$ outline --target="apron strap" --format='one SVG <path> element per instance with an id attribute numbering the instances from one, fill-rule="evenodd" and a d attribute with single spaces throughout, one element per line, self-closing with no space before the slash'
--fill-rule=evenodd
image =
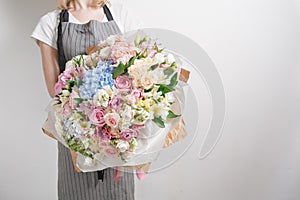
<path id="1" fill-rule="evenodd" d="M 106 4 L 103 6 L 104 12 L 105 14 L 108 20 L 108 21 L 112 21 L 113 19 L 112 15 L 109 9 Z"/>
<path id="2" fill-rule="evenodd" d="M 59 17 L 60 17 L 60 19 L 58 27 L 57 47 L 58 51 L 58 57 L 59 61 L 60 73 L 62 73 L 65 69 L 65 64 L 66 62 L 64 53 L 63 49 L 62 34 L 62 22 L 68 22 L 69 20 L 69 14 L 67 10 L 65 9 L 63 10 L 62 10 Z"/>
<path id="3" fill-rule="evenodd" d="M 65 64 L 66 62 L 64 53 L 63 49 L 62 36 L 62 27 L 61 23 L 64 22 L 68 22 L 69 20 L 69 15 L 68 10 L 64 9 L 60 12 L 60 19 L 58 27 L 57 47 L 58 51 L 58 57 L 59 61 L 60 73 L 62 73 L 65 69 Z M 112 21 L 113 19 L 112 15 L 109 9 L 106 4 L 103 6 L 104 12 L 105 14 L 108 20 L 108 21 Z"/>

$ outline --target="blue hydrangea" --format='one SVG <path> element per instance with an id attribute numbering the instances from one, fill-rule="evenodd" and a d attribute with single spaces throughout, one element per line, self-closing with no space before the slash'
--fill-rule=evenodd
<path id="1" fill-rule="evenodd" d="M 92 98 L 98 89 L 100 89 L 104 87 L 104 86 L 108 86 L 112 87 L 114 84 L 113 78 L 112 77 L 113 69 L 111 66 L 112 62 L 108 61 L 102 62 L 102 61 L 98 63 L 96 68 L 92 69 L 89 70 L 84 76 L 82 84 L 79 89 L 80 90 L 80 94 L 82 98 Z"/>

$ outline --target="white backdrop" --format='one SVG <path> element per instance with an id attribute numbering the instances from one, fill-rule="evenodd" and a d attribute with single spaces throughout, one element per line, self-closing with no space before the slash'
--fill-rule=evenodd
<path id="1" fill-rule="evenodd" d="M 144 22 L 145 26 L 170 29 L 186 35 L 203 47 L 214 62 L 223 80 L 227 99 L 227 118 L 222 137 L 212 154 L 204 160 L 196 159 L 200 144 L 196 141 L 190 150 L 178 162 L 165 170 L 152 174 L 142 181 L 137 181 L 136 194 L 137 200 L 179 200 L 183 199 L 200 200 L 300 200 L 300 194 L 300 70 L 300 2 L 291 0 L 197 0 L 186 0 L 182 2 L 178 0 L 153 0 L 149 1 L 137 0 L 125 0 L 128 5 Z M 56 200 L 56 143 L 42 134 L 40 128 L 45 118 L 44 108 L 49 99 L 43 77 L 39 50 L 29 36 L 40 17 L 47 12 L 55 9 L 55 0 L 40 1 L 36 0 L 12 1 L 0 0 L 0 19 L 1 29 L 0 34 L 1 76 L 0 80 L 1 94 L 1 105 L 0 176 L 0 199 L 7 200 L 29 199 L 34 200 Z"/>

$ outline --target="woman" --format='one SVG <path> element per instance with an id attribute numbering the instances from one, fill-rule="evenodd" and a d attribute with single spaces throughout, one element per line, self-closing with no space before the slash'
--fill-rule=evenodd
<path id="1" fill-rule="evenodd" d="M 136 29 L 141 27 L 141 22 L 131 16 L 122 4 L 113 1 L 110 8 L 106 4 L 110 5 L 109 2 L 101 0 L 57 0 L 58 4 L 58 9 L 43 16 L 40 20 L 32 34 L 31 37 L 35 39 L 41 50 L 43 72 L 49 95 L 54 98 L 54 86 L 57 81 L 59 75 L 64 69 L 65 62 L 69 60 L 76 55 L 85 53 L 87 47 L 96 45 L 102 40 L 106 39 L 109 35 L 116 34 Z M 112 181 L 114 174 L 114 170 L 109 168 L 102 171 L 85 173 L 81 172 L 76 172 L 72 162 L 72 157 L 70 151 L 58 141 L 58 199 L 63 200 L 134 200 L 134 178 L 132 173 L 126 173 L 116 182 Z"/>

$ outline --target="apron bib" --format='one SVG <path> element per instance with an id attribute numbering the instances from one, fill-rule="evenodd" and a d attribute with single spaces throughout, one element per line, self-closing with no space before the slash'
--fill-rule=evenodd
<path id="1" fill-rule="evenodd" d="M 115 182 L 112 180 L 114 176 L 114 169 L 110 168 L 95 172 L 75 172 L 70 151 L 70 150 L 59 142 L 58 143 L 58 199 L 61 200 L 134 200 L 134 177 L 133 173 L 124 173 L 120 180 Z M 95 46 L 102 40 L 104 40 L 111 35 L 118 34 L 122 34 L 116 22 L 114 21 L 110 11 L 106 5 L 102 7 L 109 22 L 100 22 L 96 20 L 92 20 L 85 24 L 69 23 L 69 14 L 67 10 L 62 10 L 60 14 L 60 22 L 58 28 L 58 36 L 57 43 L 59 59 L 60 73 L 62 73 L 65 69 L 65 62 L 80 54 L 85 54 L 87 46 Z"/>

